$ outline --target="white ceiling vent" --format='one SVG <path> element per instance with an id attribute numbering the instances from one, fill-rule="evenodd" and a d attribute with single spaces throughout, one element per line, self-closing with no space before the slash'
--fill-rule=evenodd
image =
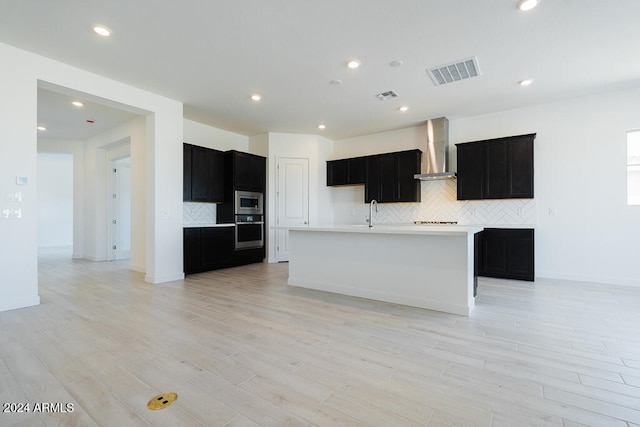
<path id="1" fill-rule="evenodd" d="M 395 91 L 391 90 L 389 91 L 388 91 L 375 95 L 380 101 L 384 101 L 390 99 L 399 97 L 398 96 L 398 95 Z"/>
<path id="2" fill-rule="evenodd" d="M 436 67 L 430 68 L 427 71 L 435 85 L 442 85 L 479 76 L 480 72 L 476 57 L 469 58 Z"/>

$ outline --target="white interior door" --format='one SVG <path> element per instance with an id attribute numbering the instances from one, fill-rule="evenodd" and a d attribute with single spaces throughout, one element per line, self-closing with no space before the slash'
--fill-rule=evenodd
<path id="1" fill-rule="evenodd" d="M 112 189 L 110 228 L 109 238 L 111 246 L 109 253 L 109 260 L 129 259 L 131 250 L 131 170 L 130 159 L 127 158 L 112 162 L 111 187 Z"/>
<path id="2" fill-rule="evenodd" d="M 277 226 L 304 227 L 308 226 L 309 220 L 309 187 L 308 183 L 309 179 L 308 175 L 309 161 L 307 158 L 287 158 L 283 157 L 278 159 L 277 166 Z M 278 230 L 276 234 L 276 259 L 281 262 L 289 260 L 289 250 L 288 231 L 284 230 Z"/>

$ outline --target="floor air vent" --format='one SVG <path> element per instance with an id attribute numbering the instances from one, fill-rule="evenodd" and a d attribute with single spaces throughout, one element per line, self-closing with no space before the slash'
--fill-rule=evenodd
<path id="1" fill-rule="evenodd" d="M 386 92 L 380 93 L 376 95 L 375 95 L 380 101 L 384 101 L 390 99 L 399 97 L 398 96 L 398 95 L 395 91 L 391 90 Z"/>
<path id="2" fill-rule="evenodd" d="M 470 78 L 480 76 L 480 71 L 476 57 L 469 58 L 436 67 L 430 68 L 427 71 L 429 74 L 435 85 L 443 85 Z"/>

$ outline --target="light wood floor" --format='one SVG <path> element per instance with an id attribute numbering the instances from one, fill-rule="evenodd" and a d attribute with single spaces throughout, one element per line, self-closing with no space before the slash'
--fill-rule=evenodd
<path id="1" fill-rule="evenodd" d="M 103 426 L 289 426 L 452 426 L 640 426 L 640 289 L 548 280 L 532 282 L 481 279 L 476 307 L 470 318 L 288 287 L 286 264 L 259 264 L 190 276 L 185 281 L 156 285 L 144 283 L 142 274 L 128 271 L 124 262 L 99 263 L 80 261 L 49 251 L 40 261 L 40 306 L 0 313 L 0 402 L 29 402 L 74 403 L 74 413 L 0 414 L 0 426 L 98 425 Z M 149 411 L 145 404 L 155 394 L 172 391 L 179 394 L 177 403 L 161 411 Z"/>

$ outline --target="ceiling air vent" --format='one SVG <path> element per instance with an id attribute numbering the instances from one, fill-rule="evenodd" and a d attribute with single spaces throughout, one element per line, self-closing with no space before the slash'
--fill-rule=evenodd
<path id="1" fill-rule="evenodd" d="M 398 95 L 395 91 L 391 90 L 386 92 L 385 92 L 375 95 L 380 101 L 384 101 L 390 99 L 399 97 L 398 96 Z"/>
<path id="2" fill-rule="evenodd" d="M 435 85 L 442 85 L 479 76 L 480 72 L 476 57 L 469 58 L 436 67 L 431 68 L 427 70 Z"/>

